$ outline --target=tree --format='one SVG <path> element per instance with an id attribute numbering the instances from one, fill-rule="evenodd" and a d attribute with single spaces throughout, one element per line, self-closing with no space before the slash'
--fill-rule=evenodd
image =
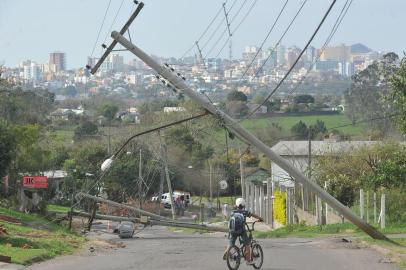
<path id="1" fill-rule="evenodd" d="M 306 124 L 301 121 L 300 121 L 293 126 L 292 126 L 291 130 L 292 134 L 296 136 L 298 140 L 299 139 L 306 139 L 308 138 L 308 134 L 309 132 Z"/>
<path id="2" fill-rule="evenodd" d="M 247 100 L 247 96 L 242 92 L 235 90 L 231 91 L 227 96 L 227 100 L 230 101 L 239 101 L 246 102 Z"/>
<path id="3" fill-rule="evenodd" d="M 406 134 L 406 55 L 402 60 L 400 64 L 400 66 L 396 73 L 394 74 L 390 80 L 391 86 L 394 92 L 394 102 L 396 107 L 399 111 L 401 115 L 398 119 L 398 123 L 403 133 Z"/>
<path id="4" fill-rule="evenodd" d="M 319 134 L 323 134 L 327 132 L 327 129 L 324 122 L 320 120 L 316 120 L 316 123 L 313 125 L 309 127 L 311 132 L 312 138 L 314 138 Z"/>
<path id="5" fill-rule="evenodd" d="M 313 96 L 305 94 L 303 95 L 299 95 L 294 97 L 294 102 L 295 104 L 304 103 L 314 103 L 315 100 Z"/>
<path id="6" fill-rule="evenodd" d="M 233 116 L 244 116 L 248 114 L 248 110 L 249 110 L 247 105 L 246 102 L 240 101 L 230 101 L 226 103 L 226 108 L 228 112 L 229 113 Z"/>
<path id="7" fill-rule="evenodd" d="M 99 110 L 101 115 L 105 117 L 106 119 L 110 121 L 114 119 L 116 114 L 118 111 L 119 110 L 118 106 L 111 104 L 105 104 L 101 106 Z"/>
<path id="8" fill-rule="evenodd" d="M 75 86 L 70 85 L 68 86 L 67 87 L 63 89 L 64 94 L 71 97 L 75 97 L 77 94 L 77 90 Z"/>
<path id="9" fill-rule="evenodd" d="M 15 137 L 12 131 L 5 121 L 0 121 L 0 178 L 6 175 L 10 164 L 12 162 L 15 146 Z"/>
<path id="10" fill-rule="evenodd" d="M 89 121 L 85 121 L 75 128 L 74 135 L 75 139 L 79 139 L 83 136 L 94 135 L 98 133 L 98 126 L 93 123 Z"/>
<path id="11" fill-rule="evenodd" d="M 384 55 L 382 60 L 376 61 L 365 69 L 352 77 L 352 82 L 350 88 L 345 93 L 345 101 L 347 105 L 347 109 L 346 111 L 351 120 L 355 122 L 359 119 L 383 118 L 396 112 L 396 107 L 393 103 L 393 91 L 390 86 L 390 80 L 396 72 L 398 68 L 397 66 L 398 56 L 394 53 L 389 53 Z M 374 129 L 379 130 L 384 134 L 393 129 L 393 125 L 391 119 L 383 119 L 369 122 L 370 127 Z"/>

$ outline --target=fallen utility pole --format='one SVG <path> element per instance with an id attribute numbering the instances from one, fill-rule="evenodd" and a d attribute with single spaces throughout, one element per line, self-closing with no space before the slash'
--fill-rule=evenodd
<path id="1" fill-rule="evenodd" d="M 149 217 L 154 218 L 158 220 L 167 220 L 168 218 L 151 213 L 141 209 L 124 204 L 119 203 L 106 199 L 87 194 L 87 193 L 80 192 L 76 195 L 77 199 L 79 197 L 83 197 L 91 199 L 95 201 L 105 203 L 113 206 L 127 209 L 133 211 L 137 212 L 140 215 L 151 216 Z"/>
<path id="2" fill-rule="evenodd" d="M 185 222 L 168 221 L 156 220 L 150 220 L 143 224 L 150 225 L 154 225 L 165 226 L 185 228 L 197 229 L 202 230 L 218 232 L 228 232 L 228 229 L 226 228 L 214 226 L 210 226 L 202 224 L 197 224 Z M 143 223 L 140 218 L 130 217 L 122 217 L 118 216 L 108 215 L 95 214 L 94 217 L 96 219 L 105 220 L 109 220 L 118 222 L 127 221 Z M 91 216 L 89 213 L 76 211 L 71 211 L 69 214 L 73 216 L 78 216 L 87 218 Z"/>
<path id="3" fill-rule="evenodd" d="M 301 172 L 285 159 L 280 156 L 273 151 L 265 144 L 255 136 L 243 127 L 234 119 L 216 107 L 200 94 L 192 89 L 185 83 L 183 78 L 168 68 L 162 66 L 153 59 L 147 54 L 124 37 L 119 33 L 115 31 L 112 34 L 112 38 L 138 57 L 177 89 L 211 113 L 221 119 L 228 128 L 232 130 L 242 139 L 254 146 L 263 153 L 276 164 L 290 174 L 293 178 L 309 188 L 338 212 L 374 239 L 378 239 L 389 240 L 386 236 L 367 223 L 352 212 L 349 208 L 345 206 L 323 189 L 315 183 L 311 181 Z"/>

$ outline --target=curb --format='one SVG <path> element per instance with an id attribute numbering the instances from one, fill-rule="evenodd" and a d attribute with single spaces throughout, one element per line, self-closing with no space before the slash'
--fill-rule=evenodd
<path id="1" fill-rule="evenodd" d="M 1 262 L 0 263 L 0 270 L 21 270 L 26 268 L 22 265 L 12 264 Z"/>

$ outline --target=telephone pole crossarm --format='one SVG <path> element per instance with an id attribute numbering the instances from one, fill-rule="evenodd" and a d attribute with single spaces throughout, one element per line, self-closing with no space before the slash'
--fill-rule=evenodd
<path id="1" fill-rule="evenodd" d="M 370 236 L 375 239 L 389 240 L 386 236 L 377 230 L 372 226 L 353 213 L 349 208 L 344 205 L 318 185 L 310 180 L 300 171 L 296 168 L 288 161 L 277 154 L 273 151 L 265 144 L 246 129 L 240 125 L 237 121 L 216 107 L 204 98 L 204 96 L 193 90 L 187 85 L 181 77 L 177 76 L 174 72 L 158 63 L 147 54 L 124 37 L 119 32 L 113 31 L 111 37 L 138 57 L 174 86 L 174 87 L 204 108 L 209 112 L 221 118 L 229 128 L 233 130 L 235 134 L 247 141 L 263 153 L 276 164 L 291 175 L 292 178 L 306 186 L 319 196 L 323 200 L 338 212 Z"/>
<path id="2" fill-rule="evenodd" d="M 114 49 L 118 42 L 116 40 L 112 40 L 114 41 L 108 46 L 106 50 L 102 56 L 95 65 L 94 67 L 91 67 L 91 74 L 95 74 L 106 59 L 108 56 Z M 130 26 L 135 19 L 138 15 L 144 6 L 144 2 L 140 2 L 137 7 L 137 8 L 123 27 L 120 31 L 119 33 L 122 35 L 128 31 Z"/>

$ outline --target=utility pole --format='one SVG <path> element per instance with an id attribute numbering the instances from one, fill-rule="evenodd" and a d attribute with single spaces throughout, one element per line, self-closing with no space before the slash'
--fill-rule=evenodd
<path id="1" fill-rule="evenodd" d="M 199 58 L 201 59 L 199 59 L 201 64 L 205 67 L 206 67 L 205 61 L 203 56 L 202 51 L 199 45 L 198 41 L 196 41 L 195 44 L 197 48 L 199 53 Z"/>
<path id="2" fill-rule="evenodd" d="M 301 171 L 294 167 L 291 163 L 274 152 L 274 151 L 241 125 L 234 119 L 211 103 L 202 95 L 196 91 L 193 91 L 185 82 L 183 78 L 179 76 L 171 70 L 163 66 L 158 63 L 146 53 L 133 44 L 119 33 L 114 30 L 111 37 L 138 57 L 165 79 L 179 91 L 184 94 L 212 114 L 216 116 L 224 122 L 228 129 L 232 131 L 243 140 L 248 142 L 264 154 L 282 169 L 289 173 L 292 178 L 306 186 L 318 195 L 322 199 L 343 216 L 369 235 L 375 239 L 389 240 L 386 236 L 367 223 L 352 212 L 349 208 L 344 205 L 318 185 L 307 178 Z"/>
<path id="3" fill-rule="evenodd" d="M 213 200 L 212 185 L 212 165 L 210 161 L 208 162 L 209 164 L 209 168 L 210 172 L 209 177 L 209 189 L 210 201 L 210 205 L 212 205 Z"/>
<path id="4" fill-rule="evenodd" d="M 142 174 L 142 149 L 140 149 L 139 152 L 139 175 L 138 188 L 139 206 L 140 210 L 142 207 L 142 200 L 143 196 L 142 189 L 142 181 L 143 183 Z"/>
<path id="5" fill-rule="evenodd" d="M 240 170 L 241 186 L 242 198 L 243 198 L 247 197 L 245 195 L 246 190 L 245 192 L 245 185 L 244 172 L 243 159 L 241 155 L 241 150 L 239 147 L 239 152 L 240 158 L 239 163 L 240 161 Z"/>
<path id="6" fill-rule="evenodd" d="M 227 11 L 226 10 L 226 4 L 224 1 L 223 6 L 223 8 L 226 21 L 228 31 L 229 39 L 229 59 L 231 65 L 232 57 L 232 33 L 230 28 L 230 24 Z"/>
<path id="7" fill-rule="evenodd" d="M 173 200 L 173 195 L 170 177 L 169 174 L 168 166 L 167 161 L 167 150 L 164 136 L 160 136 L 159 138 L 160 140 L 160 144 L 162 160 L 164 165 L 164 169 L 167 182 L 169 195 L 170 199 L 171 211 L 172 215 L 172 219 L 175 219 L 175 212 Z"/>
<path id="8" fill-rule="evenodd" d="M 111 154 L 111 134 L 110 130 L 111 126 L 110 128 L 111 124 L 111 120 L 109 121 L 108 132 L 108 150 L 107 148 L 108 156 L 112 155 Z"/>

